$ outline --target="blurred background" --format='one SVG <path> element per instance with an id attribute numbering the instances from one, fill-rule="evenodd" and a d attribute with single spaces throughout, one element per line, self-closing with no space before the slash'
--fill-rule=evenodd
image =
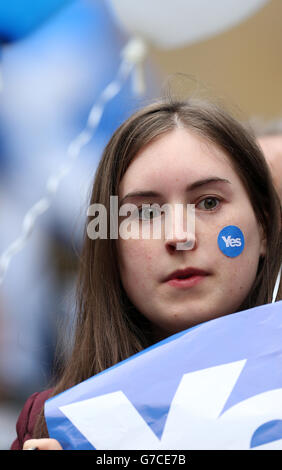
<path id="1" fill-rule="evenodd" d="M 100 110 L 100 117 L 92 127 L 93 135 L 86 145 L 82 145 L 67 174 L 60 181 L 49 208 L 36 219 L 33 230 L 20 251 L 13 256 L 5 270 L 2 256 L 2 277 L 0 285 L 0 449 L 8 449 L 16 435 L 16 419 L 29 394 L 47 388 L 54 369 L 55 344 L 69 340 L 68 333 L 62 331 L 63 322 L 73 317 L 76 272 L 90 188 L 104 146 L 113 132 L 132 111 L 158 97 L 171 81 L 186 94 L 202 91 L 206 96 L 217 97 L 239 113 L 243 120 L 254 120 L 268 124 L 282 119 L 282 0 L 144 0 L 140 2 L 125 0 L 12 0 L 0 4 L 0 257 L 21 234 L 24 216 L 46 193 L 46 183 L 70 158 L 69 146 L 85 129 L 91 109 Z M 110 83 L 120 86 L 112 98 L 104 92 Z M 121 65 L 127 65 L 127 73 L 117 75 Z"/>

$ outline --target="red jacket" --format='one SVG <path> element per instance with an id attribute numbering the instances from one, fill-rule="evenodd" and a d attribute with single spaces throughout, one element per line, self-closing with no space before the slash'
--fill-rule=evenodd
<path id="1" fill-rule="evenodd" d="M 52 390 L 50 389 L 45 391 L 35 393 L 28 398 L 19 416 L 16 427 L 17 433 L 17 437 L 11 446 L 10 450 L 21 450 L 25 441 L 33 437 L 33 432 L 34 428 L 37 418 L 40 413 L 45 402 L 51 395 Z"/>

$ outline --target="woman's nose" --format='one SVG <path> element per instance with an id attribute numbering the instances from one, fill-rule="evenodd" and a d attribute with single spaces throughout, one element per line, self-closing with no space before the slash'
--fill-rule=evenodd
<path id="1" fill-rule="evenodd" d="M 196 241 L 195 234 L 191 233 L 187 233 L 186 235 L 182 237 L 178 237 L 176 236 L 170 239 L 164 241 L 167 249 L 170 253 L 172 253 L 176 251 L 186 251 L 195 249 L 196 245 Z"/>
<path id="2" fill-rule="evenodd" d="M 171 213 L 171 218 L 169 226 L 169 231 L 166 231 L 165 238 L 165 243 L 167 248 L 169 252 L 188 250 L 193 250 L 196 244 L 195 227 L 195 211 L 193 205 L 187 204 L 187 208 L 184 209 L 182 204 L 176 204 L 174 208 Z"/>

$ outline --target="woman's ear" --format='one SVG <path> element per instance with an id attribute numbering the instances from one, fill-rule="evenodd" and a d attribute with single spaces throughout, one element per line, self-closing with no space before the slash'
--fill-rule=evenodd
<path id="1" fill-rule="evenodd" d="M 266 254 L 267 243 L 267 239 L 263 229 L 260 225 L 260 241 L 261 239 L 260 246 L 260 256 L 264 257 Z"/>
<path id="2" fill-rule="evenodd" d="M 260 251 L 260 255 L 264 257 L 266 253 L 266 249 L 267 245 L 266 237 L 264 237 L 261 241 Z"/>

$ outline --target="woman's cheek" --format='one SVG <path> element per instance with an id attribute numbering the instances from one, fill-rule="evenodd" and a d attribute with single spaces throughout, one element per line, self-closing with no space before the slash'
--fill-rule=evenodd
<path id="1" fill-rule="evenodd" d="M 119 253 L 121 274 L 123 282 L 132 290 L 135 286 L 139 288 L 145 289 L 147 280 L 151 278 L 153 274 L 153 260 L 154 258 L 152 250 L 148 249 L 148 246 L 145 241 L 139 240 L 122 240 L 119 245 Z"/>

